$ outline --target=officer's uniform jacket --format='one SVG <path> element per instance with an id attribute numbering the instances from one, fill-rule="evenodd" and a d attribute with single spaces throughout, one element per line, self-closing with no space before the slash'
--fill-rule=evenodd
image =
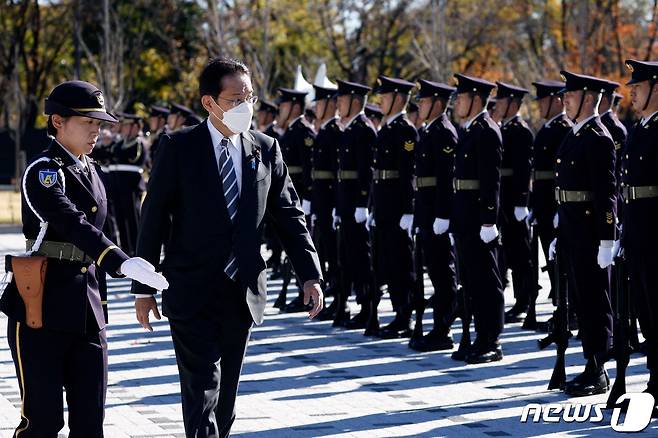
<path id="1" fill-rule="evenodd" d="M 508 221 L 516 220 L 513 216 L 515 206 L 524 207 L 528 206 L 532 165 L 533 145 L 533 133 L 526 122 L 517 114 L 501 126 L 501 132 L 503 143 L 503 149 L 501 175 L 501 206 L 502 214 L 506 216 Z"/>
<path id="2" fill-rule="evenodd" d="M 456 130 L 446 114 L 442 114 L 428 125 L 422 128 L 419 133 L 420 138 L 415 151 L 415 172 L 417 185 L 414 207 L 414 219 L 417 226 L 431 228 L 435 218 L 449 219 L 450 215 L 453 193 L 452 183 L 454 166 L 454 160 L 458 139 Z"/>
<path id="3" fill-rule="evenodd" d="M 336 204 L 337 214 L 342 217 L 353 216 L 356 208 L 367 208 L 372 182 L 372 163 L 374 146 L 377 139 L 377 133 L 372 122 L 362 113 L 357 115 L 353 121 L 347 125 L 341 135 L 338 147 L 337 165 L 338 171 L 338 188 L 336 194 Z M 340 179 L 341 171 L 357 173 L 357 179 Z"/>
<path id="4" fill-rule="evenodd" d="M 558 207 L 559 219 L 558 235 L 560 244 L 579 247 L 598 246 L 600 240 L 615 240 L 616 212 L 615 163 L 615 152 L 613 140 L 597 115 L 588 121 L 576 132 L 570 131 L 558 150 L 555 168 L 555 181 L 557 190 L 582 191 L 590 192 L 593 200 L 584 202 L 560 202 Z"/>
<path id="5" fill-rule="evenodd" d="M 43 300 L 43 326 L 47 329 L 78 333 L 85 333 L 89 310 L 93 313 L 99 330 L 107 325 L 103 307 L 107 298 L 99 293 L 98 278 L 106 272 L 117 277 L 121 264 L 129 257 L 101 233 L 106 216 L 107 203 L 105 190 L 99 176 L 100 167 L 92 160 L 84 156 L 89 168 L 89 177 L 85 176 L 74 160 L 56 141 L 52 141 L 48 149 L 41 154 L 27 167 L 22 184 L 22 205 L 23 233 L 27 239 L 36 239 L 40 229 L 41 220 L 34 213 L 33 208 L 48 226 L 44 241 L 71 243 L 84 252 L 93 262 L 75 262 L 49 258 Z M 25 321 L 25 310 L 14 281 L 7 288 L 0 303 L 3 312 L 20 323 Z"/>
<path id="6" fill-rule="evenodd" d="M 627 190 L 631 187 L 644 186 L 658 186 L 658 113 L 656 113 L 643 125 L 638 121 L 631 131 L 622 156 L 621 173 L 621 191 Z M 624 199 L 622 242 L 622 247 L 654 252 L 658 246 L 658 197 L 642 199 Z"/>
<path id="7" fill-rule="evenodd" d="M 290 124 L 281 138 L 281 146 L 283 157 L 288 167 L 291 179 L 300 199 L 306 199 L 307 194 L 311 189 L 311 153 L 315 138 L 315 134 L 311 125 L 305 120 L 302 115 Z"/>
<path id="8" fill-rule="evenodd" d="M 342 133 L 336 119 L 331 119 L 324 124 L 318 132 L 312 150 L 311 165 L 312 163 L 311 184 L 312 213 L 330 214 L 335 205 L 336 176 L 337 164 L 338 147 Z M 327 178 L 327 172 L 331 173 L 334 178 Z"/>
<path id="9" fill-rule="evenodd" d="M 403 214 L 412 214 L 414 192 L 413 181 L 414 153 L 418 138 L 418 134 L 415 128 L 407 118 L 405 114 L 401 113 L 392 120 L 386 122 L 380 129 L 378 133 L 374 152 L 373 167 L 376 173 L 385 170 L 398 172 L 399 176 L 391 179 L 378 180 L 375 174 L 373 187 L 374 212 L 376 223 L 381 224 L 393 222 L 397 224 Z"/>
<path id="10" fill-rule="evenodd" d="M 454 233 L 478 233 L 483 224 L 497 224 L 500 194 L 500 173 L 502 158 L 502 139 L 500 128 L 487 112 L 483 110 L 470 124 L 459 138 L 455 159 L 455 169 L 454 176 L 455 180 L 475 180 L 479 182 L 479 190 L 457 190 L 454 197 L 450 228 Z"/>

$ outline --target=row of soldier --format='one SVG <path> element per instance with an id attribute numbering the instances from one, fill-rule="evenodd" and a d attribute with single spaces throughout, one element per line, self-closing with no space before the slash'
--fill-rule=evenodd
<path id="1" fill-rule="evenodd" d="M 334 326 L 363 330 L 366 335 L 387 338 L 410 338 L 409 347 L 421 351 L 449 350 L 454 347 L 449 328 L 458 316 L 465 322 L 460 347 L 451 357 L 471 364 L 498 361 L 504 357 L 499 339 L 505 322 L 522 322 L 525 329 L 548 330 L 556 324 L 537 322 L 534 309 L 538 291 L 538 240 L 543 250 L 552 283 L 562 283 L 569 296 L 569 328 L 578 328 L 587 364 L 583 373 L 559 386 L 573 397 L 607 392 L 610 384 L 603 364 L 612 357 L 613 311 L 611 301 L 611 265 L 623 246 L 630 274 L 621 280 L 631 284 L 634 304 L 646 342 L 650 379 L 647 391 L 658 396 L 656 329 L 656 280 L 650 276 L 656 261 L 656 223 L 658 207 L 658 154 L 652 132 L 658 129 L 657 63 L 629 60 L 632 107 L 641 117 L 629 139 L 614 110 L 622 97 L 614 91 L 621 85 L 606 79 L 563 71 L 561 80 L 534 81 L 535 99 L 544 122 L 536 136 L 519 114 L 529 90 L 509 84 L 458 74 L 456 87 L 423 79 L 416 83 L 380 75 L 376 88 L 348 81 L 337 81 L 337 88 L 314 85 L 314 120 L 307 118 L 306 92 L 280 88 L 277 103 L 260 102 L 258 128 L 278 140 L 303 209 L 310 222 L 334 300 L 318 317 L 334 321 Z M 376 311 L 386 284 L 396 317 L 380 329 Z M 432 306 L 434 327 L 425 336 L 418 330 L 425 303 Z M 304 310 L 301 294 L 286 305 L 282 294 L 276 304 L 288 313 Z M 515 302 L 505 314 L 504 291 L 510 269 Z M 426 302 L 422 294 L 425 268 L 436 293 Z M 361 310 L 351 316 L 346 301 L 353 291 Z M 417 109 L 408 114 L 412 90 L 417 87 Z M 476 341 L 467 343 L 471 314 L 475 325 Z M 380 107 L 367 103 L 370 93 L 379 94 Z M 549 295 L 557 305 L 559 293 L 552 286 Z M 416 330 L 412 330 L 411 317 L 416 310 Z M 452 123 L 450 113 L 463 123 Z M 556 252 L 561 269 L 557 273 Z"/>

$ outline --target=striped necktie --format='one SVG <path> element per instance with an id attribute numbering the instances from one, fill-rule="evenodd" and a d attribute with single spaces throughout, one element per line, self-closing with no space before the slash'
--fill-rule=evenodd
<path id="1" fill-rule="evenodd" d="M 238 208 L 239 192 L 236 175 L 233 163 L 228 150 L 230 140 L 224 137 L 220 143 L 220 151 L 218 163 L 220 171 L 220 177 L 222 181 L 223 191 L 230 220 L 234 225 L 237 214 Z M 226 265 L 223 271 L 233 280 L 235 280 L 238 270 L 237 260 L 233 252 L 231 251 Z"/>

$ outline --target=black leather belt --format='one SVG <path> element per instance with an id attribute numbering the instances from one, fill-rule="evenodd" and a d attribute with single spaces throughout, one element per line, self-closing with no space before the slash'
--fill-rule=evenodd
<path id="1" fill-rule="evenodd" d="M 455 191 L 470 190 L 479 190 L 480 186 L 480 181 L 473 179 L 453 179 L 453 188 Z"/>
<path id="2" fill-rule="evenodd" d="M 50 241 L 43 241 L 38 250 L 32 254 L 60 260 L 86 263 L 90 264 L 94 262 L 91 258 L 87 256 L 84 252 L 71 243 Z M 26 242 L 26 250 L 30 251 L 35 241 L 29 238 Z"/>
<path id="3" fill-rule="evenodd" d="M 633 200 L 640 199 L 654 198 L 658 198 L 658 186 L 624 186 L 621 188 L 623 197 L 626 202 Z"/>
<path id="4" fill-rule="evenodd" d="M 593 197 L 593 193 L 589 191 L 563 190 L 556 187 L 555 192 L 555 199 L 559 204 L 563 203 L 578 202 L 585 202 L 592 201 Z"/>
<path id="5" fill-rule="evenodd" d="M 376 180 L 387 180 L 398 179 L 400 175 L 399 176 L 399 171 L 395 170 L 377 169 L 373 171 L 373 179 Z"/>

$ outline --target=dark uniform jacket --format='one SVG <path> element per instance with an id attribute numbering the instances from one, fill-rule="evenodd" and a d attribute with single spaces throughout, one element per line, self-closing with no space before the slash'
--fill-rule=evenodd
<path id="1" fill-rule="evenodd" d="M 453 189 L 452 184 L 455 152 L 458 140 L 456 129 L 448 118 L 446 114 L 442 114 L 429 125 L 421 129 L 419 134 L 420 138 L 415 153 L 415 171 L 418 187 L 415 195 L 414 212 L 414 219 L 417 226 L 431 228 L 436 217 L 448 219 L 450 214 L 453 195 Z M 434 186 L 422 187 L 423 181 L 428 178 L 433 178 L 437 181 Z"/>
<path id="2" fill-rule="evenodd" d="M 600 240 L 614 240 L 616 220 L 615 151 L 612 138 L 597 116 L 588 121 L 574 134 L 573 129 L 567 136 L 558 150 L 555 167 L 557 188 L 563 190 L 591 192 L 592 201 L 561 203 L 558 208 L 559 220 L 558 236 L 560 243 L 574 247 L 585 247 L 598 246 Z"/>
<path id="3" fill-rule="evenodd" d="M 535 137 L 533 151 L 534 156 L 533 163 L 533 174 L 551 175 L 549 179 L 533 178 L 530 207 L 533 211 L 533 215 L 540 223 L 551 224 L 557 209 L 557 203 L 555 199 L 555 189 L 554 168 L 558 148 L 566 136 L 572 129 L 573 124 L 564 113 L 542 126 Z"/>
<path id="4" fill-rule="evenodd" d="M 460 190 L 455 192 L 450 228 L 454 233 L 478 233 L 483 224 L 496 224 L 498 215 L 500 190 L 500 171 L 502 159 L 502 139 L 499 127 L 488 113 L 484 112 L 477 116 L 459 138 L 455 159 L 455 166 L 454 179 L 475 180 L 479 181 L 479 190 Z"/>
<path id="5" fill-rule="evenodd" d="M 99 293 L 98 278 L 106 272 L 116 277 L 121 265 L 129 257 L 101 233 L 106 216 L 106 192 L 99 177 L 100 167 L 90 159 L 86 158 L 89 168 L 89 177 L 85 176 L 73 159 L 56 141 L 52 141 L 48 149 L 41 154 L 27 167 L 22 186 L 22 205 L 23 233 L 27 239 L 36 239 L 40 229 L 40 220 L 33 212 L 32 207 L 48 225 L 44 241 L 64 242 L 72 244 L 85 253 L 94 263 L 67 261 L 48 258 L 43 303 L 43 328 L 83 334 L 87 330 L 88 310 L 93 312 L 99 330 L 105 327 L 106 323 L 103 306 L 107 298 Z M 25 308 L 13 281 L 7 288 L 0 303 L 2 312 L 21 323 L 25 321 Z"/>
<path id="6" fill-rule="evenodd" d="M 280 140 L 280 136 L 281 137 L 275 128 L 276 124 L 275 123 L 271 123 L 263 132 L 264 134 L 269 136 L 275 139 Z"/>
<path id="7" fill-rule="evenodd" d="M 502 212 L 509 221 L 515 221 L 514 214 L 514 207 L 528 207 L 533 149 L 533 133 L 526 122 L 517 114 L 501 127 L 501 132 L 503 143 L 501 178 L 501 206 Z"/>
<path id="8" fill-rule="evenodd" d="M 342 217 L 353 216 L 356 208 L 367 208 L 372 181 L 372 161 L 374 146 L 377 139 L 377 133 L 371 121 L 363 114 L 359 114 L 345 129 L 341 135 L 338 147 L 337 167 L 339 171 L 357 172 L 357 179 L 339 179 L 336 195 L 336 204 L 337 214 Z"/>
<path id="9" fill-rule="evenodd" d="M 311 154 L 315 136 L 312 126 L 307 123 L 303 117 L 300 117 L 290 124 L 281 138 L 281 147 L 283 158 L 288 166 L 291 179 L 295 188 L 301 199 L 307 199 L 307 191 L 311 191 Z"/>
<path id="10" fill-rule="evenodd" d="M 254 320 L 258 324 L 262 321 L 267 291 L 266 265 L 261 255 L 260 248 L 264 215 L 268 214 L 302 284 L 307 280 L 322 279 L 318 256 L 307 230 L 297 194 L 292 184 L 277 141 L 256 131 L 251 130 L 241 134 L 242 150 L 242 179 L 237 216 L 233 224 L 229 218 L 207 120 L 199 124 L 164 136 L 160 146 L 159 158 L 155 164 L 143 205 L 137 249 L 137 254 L 161 269 L 170 286 L 163 294 L 163 312 L 170 318 L 192 318 L 217 291 L 212 285 L 218 282 L 232 251 L 237 260 L 240 283 Z M 133 293 L 155 293 L 149 287 L 133 281 Z M 164 260 L 160 263 L 161 248 L 164 243 L 166 248 Z"/>
<path id="11" fill-rule="evenodd" d="M 312 212 L 325 215 L 330 214 L 335 205 L 335 197 L 338 147 L 342 133 L 336 119 L 331 119 L 318 132 L 312 150 L 311 164 L 312 164 L 311 184 Z M 326 172 L 332 173 L 333 178 L 327 179 Z"/>
<path id="12" fill-rule="evenodd" d="M 658 186 L 658 114 L 654 114 L 647 123 L 643 126 L 638 122 L 631 131 L 622 156 L 621 175 L 621 184 L 622 190 L 638 186 Z M 645 198 L 647 199 L 624 200 L 622 242 L 622 246 L 636 250 L 655 251 L 658 246 L 658 198 Z"/>
<path id="13" fill-rule="evenodd" d="M 418 134 L 415 128 L 407 118 L 405 114 L 401 114 L 382 126 L 378 133 L 374 153 L 373 165 L 375 172 L 383 170 L 397 171 L 400 175 L 396 178 L 383 180 L 375 179 L 373 193 L 375 219 L 377 224 L 381 224 L 393 222 L 397 224 L 403 214 L 412 214 L 414 190 L 413 185 L 414 150 L 418 141 Z"/>

